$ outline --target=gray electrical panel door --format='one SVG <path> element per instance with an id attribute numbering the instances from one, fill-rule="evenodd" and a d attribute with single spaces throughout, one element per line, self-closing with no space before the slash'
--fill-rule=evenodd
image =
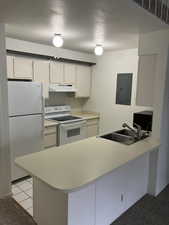
<path id="1" fill-rule="evenodd" d="M 131 73 L 120 73 L 122 74 L 117 74 L 117 80 L 116 97 L 116 104 L 129 105 L 131 105 L 132 86 L 132 80 L 133 74 Z"/>

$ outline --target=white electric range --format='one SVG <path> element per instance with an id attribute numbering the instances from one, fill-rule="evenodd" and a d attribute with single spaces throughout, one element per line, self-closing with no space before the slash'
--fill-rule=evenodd
<path id="1" fill-rule="evenodd" d="M 57 121 L 59 123 L 58 130 L 58 141 L 59 145 L 67 144 L 72 142 L 80 140 L 86 138 L 86 131 L 87 133 L 86 124 L 86 120 L 82 118 L 74 116 L 71 115 L 71 109 L 70 105 L 55 105 L 57 106 L 53 106 L 45 107 L 45 119 Z"/>

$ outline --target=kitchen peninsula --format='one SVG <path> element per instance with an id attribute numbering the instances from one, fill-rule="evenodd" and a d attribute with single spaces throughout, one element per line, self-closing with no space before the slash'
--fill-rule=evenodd
<path id="1" fill-rule="evenodd" d="M 158 150 L 159 145 L 159 141 L 150 137 L 143 140 L 132 145 L 128 146 L 116 142 L 94 137 L 93 137 L 73 143 L 58 147 L 51 148 L 47 150 L 21 157 L 16 159 L 16 164 L 26 170 L 33 178 L 33 205 L 34 209 L 33 213 L 34 218 L 38 225 L 108 225 L 129 207 L 147 192 L 149 172 L 149 152 Z"/>

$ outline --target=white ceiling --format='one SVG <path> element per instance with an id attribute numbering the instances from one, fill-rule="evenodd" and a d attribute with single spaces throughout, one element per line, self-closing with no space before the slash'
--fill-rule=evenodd
<path id="1" fill-rule="evenodd" d="M 0 19 L 7 24 L 6 28 L 7 36 L 14 38 L 46 44 L 52 45 L 52 37 L 54 33 L 60 33 L 63 35 L 65 40 L 64 44 L 64 48 L 87 52 L 93 52 L 94 44 L 103 44 L 106 50 L 113 50 L 137 47 L 139 33 L 163 29 L 168 29 L 168 26 L 162 23 L 161 21 L 137 6 L 132 0 L 0 0 Z"/>

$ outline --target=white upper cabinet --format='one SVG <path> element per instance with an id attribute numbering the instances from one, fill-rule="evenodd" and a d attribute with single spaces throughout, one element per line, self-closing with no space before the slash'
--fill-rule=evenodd
<path id="1" fill-rule="evenodd" d="M 136 104 L 140 106 L 153 106 L 154 87 L 154 81 L 156 77 L 156 69 L 157 55 L 143 55 L 139 57 L 138 77 L 137 80 L 137 89 Z"/>
<path id="2" fill-rule="evenodd" d="M 62 84 L 70 84 L 74 85 L 76 80 L 76 65 L 69 63 L 55 62 L 51 62 L 50 65 L 50 81 L 51 83 Z"/>
<path id="3" fill-rule="evenodd" d="M 76 65 L 71 63 L 65 63 L 64 66 L 64 83 L 66 84 L 70 84 L 75 85 L 76 79 Z"/>
<path id="4" fill-rule="evenodd" d="M 14 78 L 19 79 L 32 79 L 33 75 L 33 61 L 30 59 L 22 57 L 14 57 Z"/>
<path id="5" fill-rule="evenodd" d="M 57 84 L 61 84 L 74 85 L 77 90 L 75 97 L 80 98 L 86 98 L 90 97 L 91 85 L 91 67 L 89 66 L 73 64 L 74 63 L 68 63 L 53 61 L 49 62 L 48 60 L 39 60 L 27 58 L 20 56 L 13 56 L 7 55 L 7 77 L 15 79 L 28 79 L 40 82 L 42 82 L 43 86 L 43 94 L 45 98 L 49 97 L 49 83 Z"/>
<path id="6" fill-rule="evenodd" d="M 14 70 L 14 57 L 12 56 L 7 55 L 7 78 L 14 78 L 14 73 L 13 68 Z"/>
<path id="7" fill-rule="evenodd" d="M 52 83 L 63 84 L 64 82 L 64 64 L 61 62 L 51 62 L 50 65 L 50 82 Z"/>
<path id="8" fill-rule="evenodd" d="M 43 94 L 44 98 L 48 98 L 49 96 L 49 61 L 41 60 L 34 60 L 33 66 L 34 70 L 34 74 L 33 79 L 34 81 L 41 82 L 43 86 Z"/>
<path id="9" fill-rule="evenodd" d="M 91 85 L 91 67 L 87 66 L 79 65 L 77 65 L 76 70 L 76 89 L 77 87 L 76 97 L 90 97 Z"/>

